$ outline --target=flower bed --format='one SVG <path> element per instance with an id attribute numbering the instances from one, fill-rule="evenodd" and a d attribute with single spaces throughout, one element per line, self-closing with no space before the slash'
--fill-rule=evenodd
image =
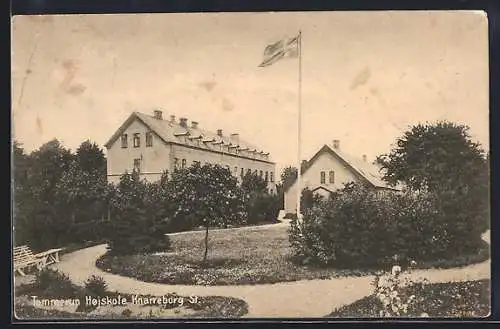
<path id="1" fill-rule="evenodd" d="M 107 291 L 106 283 L 99 277 L 91 277 L 86 283 L 85 287 L 73 285 L 66 276 L 56 271 L 47 270 L 40 273 L 34 282 L 15 287 L 15 316 L 19 319 L 106 319 L 177 318 L 238 318 L 248 313 L 248 306 L 245 301 L 235 298 L 215 296 L 181 296 L 174 294 L 161 296 L 125 294 Z"/>
<path id="2" fill-rule="evenodd" d="M 424 316 L 441 318 L 456 317 L 486 317 L 490 312 L 490 280 L 480 280 L 476 281 L 456 282 L 427 284 L 420 288 L 418 284 L 407 288 L 403 293 L 407 295 L 420 297 L 413 306 L 409 309 L 407 314 L 401 315 L 403 317 L 420 317 Z M 379 297 L 373 294 L 336 310 L 326 317 L 357 318 L 380 317 L 385 308 Z"/>

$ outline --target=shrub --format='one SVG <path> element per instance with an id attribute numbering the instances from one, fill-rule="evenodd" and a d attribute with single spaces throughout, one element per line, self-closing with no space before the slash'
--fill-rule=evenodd
<path id="1" fill-rule="evenodd" d="M 316 205 L 317 205 L 323 200 L 322 196 L 316 193 L 315 193 L 308 188 L 307 187 L 301 191 L 301 212 L 311 209 Z"/>
<path id="2" fill-rule="evenodd" d="M 271 222 L 276 221 L 280 208 L 280 201 L 278 195 L 273 195 L 265 193 L 257 194 L 251 195 L 248 201 L 247 205 L 248 219 L 247 224 L 254 224 L 266 221 Z"/>
<path id="3" fill-rule="evenodd" d="M 49 297 L 59 298 L 65 297 L 63 298 L 73 297 L 77 294 L 77 290 L 72 283 L 69 277 L 63 273 L 52 269 L 44 268 L 36 274 L 34 285 L 44 296 Z"/>
<path id="4" fill-rule="evenodd" d="M 340 193 L 304 211 L 304 218 L 302 223 L 292 220 L 289 237 L 294 254 L 304 262 L 312 261 L 324 265 L 334 264 L 341 267 L 388 266 L 396 256 L 398 260 L 431 260 L 443 257 L 452 257 L 457 254 L 446 220 L 438 210 L 436 198 L 432 195 L 413 192 L 403 193 L 381 193 L 359 185 L 349 185 Z"/>
<path id="5" fill-rule="evenodd" d="M 93 275 L 86 280 L 84 284 L 85 288 L 85 291 L 89 294 L 95 296 L 105 296 L 108 290 L 108 287 L 105 281 L 101 276 Z"/>
<path id="6" fill-rule="evenodd" d="M 114 210 L 114 215 L 111 224 L 111 228 L 108 233 L 108 250 L 113 254 L 124 254 L 145 253 L 157 251 L 163 251 L 169 249 L 170 243 L 169 237 L 164 234 L 167 233 L 167 220 L 163 218 L 168 211 L 160 209 L 160 200 L 166 202 L 164 192 L 163 180 L 158 183 L 153 184 L 138 180 L 138 176 L 134 174 L 124 174 L 121 179 L 113 194 L 112 203 Z"/>

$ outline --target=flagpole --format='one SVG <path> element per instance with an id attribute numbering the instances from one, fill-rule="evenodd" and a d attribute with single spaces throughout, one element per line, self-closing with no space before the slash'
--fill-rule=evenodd
<path id="1" fill-rule="evenodd" d="M 297 216 L 298 220 L 301 220 L 300 215 L 301 217 L 301 207 L 300 203 L 301 199 L 301 178 L 302 174 L 301 163 L 301 129 L 302 95 L 302 63 L 301 52 L 302 46 L 301 41 L 302 37 L 299 29 L 298 40 L 298 107 L 297 138 L 298 138 L 297 143 L 298 168 L 297 183 Z"/>

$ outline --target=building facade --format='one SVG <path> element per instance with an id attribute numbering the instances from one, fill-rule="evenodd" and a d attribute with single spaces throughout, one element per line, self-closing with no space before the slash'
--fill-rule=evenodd
<path id="1" fill-rule="evenodd" d="M 327 197 L 333 192 L 343 187 L 345 183 L 356 182 L 364 182 L 375 189 L 382 191 L 397 191 L 401 188 L 395 188 L 391 187 L 384 182 L 381 177 L 380 168 L 374 164 L 367 161 L 364 155 L 360 158 L 354 157 L 340 150 L 340 141 L 335 139 L 331 145 L 325 145 L 308 161 L 303 165 L 303 169 L 301 183 L 301 189 L 307 188 L 317 194 Z M 297 183 L 296 181 L 285 191 L 284 198 L 284 207 L 285 213 L 296 213 L 297 201 Z"/>
<path id="2" fill-rule="evenodd" d="M 202 165 L 207 163 L 225 166 L 240 180 L 248 172 L 256 173 L 268 182 L 268 188 L 271 193 L 276 193 L 275 163 L 271 159 L 269 153 L 241 139 L 238 134 L 225 135 L 221 129 L 214 133 L 201 129 L 197 121 L 192 121 L 188 124 L 187 118 L 180 118 L 176 120 L 175 116 L 170 116 L 170 120 L 165 120 L 161 111 L 155 111 L 153 116 L 137 112 L 133 112 L 129 117 L 113 135 L 105 145 L 107 152 L 107 170 L 108 182 L 117 183 L 122 175 L 126 172 L 130 173 L 135 169 L 141 177 L 149 181 L 157 181 L 165 170 L 171 173 L 176 169 L 188 167 L 197 161 Z"/>

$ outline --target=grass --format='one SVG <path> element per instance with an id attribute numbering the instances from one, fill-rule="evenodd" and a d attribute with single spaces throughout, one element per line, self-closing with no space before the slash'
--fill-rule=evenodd
<path id="1" fill-rule="evenodd" d="M 159 305 L 146 305 L 132 304 L 132 295 L 115 292 L 106 292 L 101 295 L 96 295 L 82 287 L 71 284 L 65 277 L 55 272 L 51 275 L 46 275 L 44 280 L 27 284 L 23 284 L 15 288 L 15 314 L 18 319 L 118 319 L 145 318 L 181 318 L 185 317 L 196 318 L 238 318 L 248 313 L 248 306 L 245 301 L 235 298 L 215 296 L 197 297 L 196 302 L 192 301 L 189 297 L 184 297 L 173 294 L 165 295 L 165 297 L 183 298 L 183 304 L 174 303 Z M 41 307 L 33 305 L 32 296 L 37 296 L 38 299 L 76 299 L 80 300 L 80 305 L 74 307 L 72 311 L 65 310 L 54 307 Z M 85 297 L 90 295 L 100 298 L 107 296 L 111 298 L 119 296 L 127 299 L 130 304 L 123 306 L 100 306 L 86 305 Z M 150 295 L 140 295 L 144 298 L 155 297 Z"/>
<path id="2" fill-rule="evenodd" d="M 420 317 L 421 313 L 426 313 L 431 317 L 440 318 L 459 317 L 472 318 L 489 316 L 490 310 L 490 280 L 479 280 L 477 281 L 456 282 L 428 284 L 420 291 L 411 291 L 411 293 L 418 294 L 423 297 L 423 301 L 414 306 L 413 310 L 407 317 Z M 342 307 L 332 312 L 326 317 L 361 318 L 379 317 L 379 313 L 382 309 L 382 305 L 375 295 L 370 295 L 351 304 Z M 411 287 L 407 289 L 415 289 Z"/>
<path id="3" fill-rule="evenodd" d="M 318 267 L 314 265 L 304 265 L 294 262 L 289 243 L 286 225 L 254 227 L 241 229 L 209 231 L 209 263 L 202 263 L 204 248 L 204 232 L 195 231 L 170 236 L 172 246 L 171 251 L 163 254 L 147 254 L 120 256 L 104 255 L 95 263 L 98 267 L 105 271 L 138 279 L 142 281 L 175 284 L 218 285 L 232 285 L 272 283 L 294 281 L 305 279 L 325 279 L 342 276 L 357 276 L 374 273 L 376 269 L 347 269 Z M 436 261 L 417 264 L 421 268 L 441 268 L 461 266 L 488 259 L 490 249 L 486 248 L 484 252 L 463 256 L 456 259 Z"/>
<path id="4" fill-rule="evenodd" d="M 342 270 L 298 265 L 293 262 L 288 237 L 286 226 L 276 225 L 277 226 L 256 227 L 234 230 L 221 230 L 209 232 L 209 263 L 205 265 L 202 261 L 204 249 L 204 232 L 191 232 L 170 236 L 173 252 L 160 255 L 149 254 L 145 255 L 115 256 L 105 255 L 97 261 L 97 267 L 109 272 L 136 278 L 143 281 L 150 282 L 185 284 L 220 285 L 271 283 L 304 279 L 325 279 L 336 276 L 355 275 L 361 275 L 367 273 L 355 270 Z"/>

